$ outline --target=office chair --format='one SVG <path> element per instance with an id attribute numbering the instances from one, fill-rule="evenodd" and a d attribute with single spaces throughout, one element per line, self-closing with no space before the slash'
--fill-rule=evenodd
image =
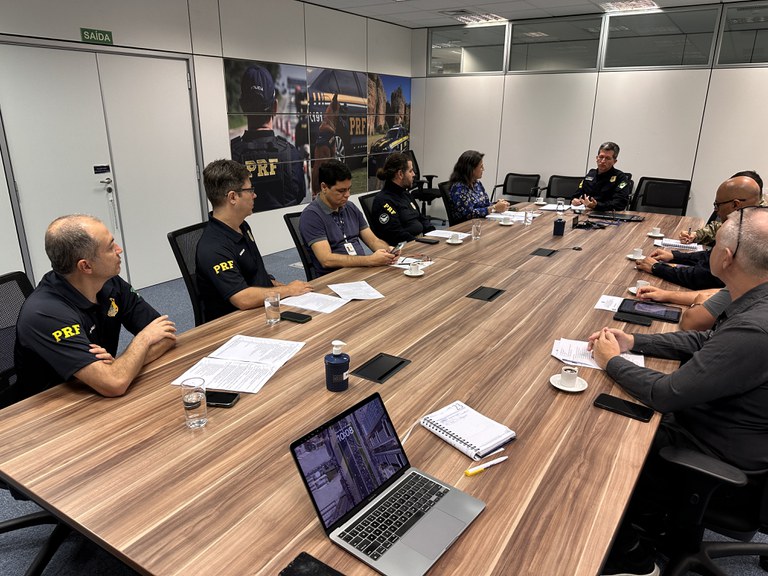
<path id="1" fill-rule="evenodd" d="M 368 223 L 370 224 L 372 220 L 373 206 L 373 202 L 378 192 L 373 192 L 368 194 L 357 196 L 362 210 Z"/>
<path id="2" fill-rule="evenodd" d="M 495 193 L 498 188 L 502 188 L 502 197 L 512 203 L 529 202 L 537 196 L 540 178 L 540 174 L 530 174 L 508 173 L 505 177 L 504 182 L 495 186 L 491 195 L 491 202 L 494 202 Z"/>
<path id="3" fill-rule="evenodd" d="M 307 280 L 310 281 L 319 277 L 319 276 L 313 265 L 308 249 L 305 245 L 301 236 L 299 228 L 299 224 L 301 212 L 285 213 L 283 217 L 288 228 L 303 266 Z"/>
<path id="4" fill-rule="evenodd" d="M 578 190 L 578 186 L 583 179 L 583 177 L 577 177 L 557 175 L 551 175 L 546 188 L 547 194 L 547 198 L 555 199 L 558 198 L 571 199 Z"/>
<path id="5" fill-rule="evenodd" d="M 685 216 L 690 195 L 691 181 L 651 177 L 641 177 L 638 183 L 637 190 L 629 210 L 665 214 L 671 214 L 681 216 Z"/>
<path id="6" fill-rule="evenodd" d="M 22 304 L 34 289 L 24 272 L 13 272 L 0 276 L 0 301 L 3 305 L 0 309 L 0 407 L 6 407 L 23 398 L 14 388 L 16 381 L 16 373 L 14 363 L 14 350 L 16 335 L 16 324 Z M 39 511 L 0 522 L 0 534 L 34 526 L 49 524 L 56 525 L 26 572 L 27 576 L 36 576 L 41 574 L 56 551 L 69 533 L 69 528 L 59 522 L 57 518 L 46 511 Z M 9 489 L 15 498 L 26 499 L 1 481 L 0 489 Z"/>
<path id="7" fill-rule="evenodd" d="M 422 176 L 414 152 L 409 149 L 402 152 L 411 160 L 415 175 L 413 186 L 409 191 L 412 197 L 416 200 L 421 202 L 421 212 L 423 217 L 428 217 L 426 209 L 426 205 L 431 205 L 432 201 L 441 197 L 439 189 L 433 188 L 433 180 L 438 176 L 430 174 Z M 442 219 L 430 217 L 430 220 L 435 220 L 446 224 Z"/>
<path id="8" fill-rule="evenodd" d="M 449 226 L 453 226 L 464 221 L 464 219 L 458 217 L 454 209 L 454 205 L 450 195 L 449 181 L 439 182 L 438 186 L 445 208 L 448 219 Z"/>
<path id="9" fill-rule="evenodd" d="M 196 257 L 197 245 L 208 222 L 201 222 L 175 231 L 169 232 L 167 236 L 172 250 L 179 267 L 191 300 L 196 327 L 206 322 L 203 302 L 198 290 L 196 280 Z"/>
<path id="10" fill-rule="evenodd" d="M 759 555 L 759 565 L 768 572 L 768 544 L 749 542 L 758 531 L 768 534 L 768 470 L 746 472 L 717 459 L 693 450 L 665 447 L 659 452 L 663 459 L 681 468 L 683 475 L 683 491 L 679 498 L 681 507 L 673 517 L 670 534 L 665 544 L 665 552 L 671 560 L 664 572 L 665 576 L 684 576 L 689 570 L 708 576 L 726 576 L 725 572 L 713 563 L 711 559 L 730 556 Z M 736 542 L 702 542 L 705 528 L 740 541 Z"/>

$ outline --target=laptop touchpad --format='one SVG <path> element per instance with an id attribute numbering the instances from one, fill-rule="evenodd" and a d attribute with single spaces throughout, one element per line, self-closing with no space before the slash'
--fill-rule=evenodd
<path id="1" fill-rule="evenodd" d="M 467 524 L 454 517 L 435 508 L 418 522 L 406 533 L 401 542 L 416 550 L 430 559 L 436 559 L 458 536 Z"/>

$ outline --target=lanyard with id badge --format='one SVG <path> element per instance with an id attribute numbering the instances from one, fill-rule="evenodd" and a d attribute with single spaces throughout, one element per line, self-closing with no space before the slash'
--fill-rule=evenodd
<path id="1" fill-rule="evenodd" d="M 356 249 L 352 243 L 348 241 L 344 228 L 344 221 L 342 217 L 340 210 L 337 214 L 336 222 L 342 233 L 344 242 L 343 245 L 348 255 L 353 256 L 357 255 Z"/>

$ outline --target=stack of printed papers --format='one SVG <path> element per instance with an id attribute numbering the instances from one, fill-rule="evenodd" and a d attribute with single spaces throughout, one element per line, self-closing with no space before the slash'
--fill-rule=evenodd
<path id="1" fill-rule="evenodd" d="M 207 389 L 223 390 L 236 392 L 257 393 L 276 371 L 305 345 L 299 342 L 236 335 L 219 348 L 190 368 L 171 384 L 178 385 L 185 379 L 195 377 L 203 378 Z"/>
<path id="2" fill-rule="evenodd" d="M 567 364 L 578 366 L 601 369 L 594 360 L 591 353 L 587 348 L 589 342 L 565 339 L 555 340 L 551 355 L 557 358 Z M 620 356 L 639 366 L 644 367 L 644 357 L 641 355 L 625 353 Z"/>
<path id="3" fill-rule="evenodd" d="M 705 249 L 701 244 L 693 243 L 685 244 L 677 240 L 670 238 L 662 238 L 664 239 L 654 241 L 654 246 L 667 248 L 671 248 L 677 250 L 701 251 Z"/>

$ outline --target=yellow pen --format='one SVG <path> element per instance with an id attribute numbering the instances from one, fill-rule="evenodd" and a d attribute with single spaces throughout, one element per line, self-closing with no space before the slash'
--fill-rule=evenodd
<path id="1" fill-rule="evenodd" d="M 502 456 L 481 465 L 476 466 L 465 470 L 465 476 L 473 476 L 478 474 L 490 467 L 500 463 L 508 459 L 508 456 Z"/>

